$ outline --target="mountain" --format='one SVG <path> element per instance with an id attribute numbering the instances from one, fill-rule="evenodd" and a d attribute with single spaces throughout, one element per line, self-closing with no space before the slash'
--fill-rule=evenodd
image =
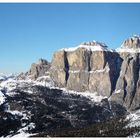
<path id="1" fill-rule="evenodd" d="M 87 42 L 82 43 L 76 47 L 72 48 L 66 48 L 56 51 L 53 56 L 52 63 L 40 58 L 37 63 L 33 63 L 29 71 L 18 75 L 10 75 L 8 76 L 1 74 L 0 79 L 0 137 L 27 137 L 35 135 L 36 136 L 56 136 L 51 133 L 59 131 L 66 132 L 64 135 L 71 133 L 74 137 L 78 132 L 80 136 L 86 136 L 87 131 L 92 132 L 87 134 L 87 136 L 95 136 L 94 134 L 101 136 L 106 135 L 104 136 L 139 136 L 140 127 L 139 102 L 140 104 L 139 94 L 140 82 L 139 73 L 140 64 L 139 60 L 140 44 L 140 36 L 132 36 L 123 42 L 120 48 L 114 50 L 108 49 L 106 44 L 95 41 Z M 114 135 L 114 130 L 111 124 L 115 125 L 118 127 L 116 135 Z M 102 128 L 105 133 L 101 135 L 95 131 Z M 122 117 L 124 117 L 124 123 L 119 123 Z M 95 125 L 98 129 L 94 129 Z M 130 130 L 134 134 L 130 134 Z M 59 136 L 58 132 L 57 136 Z"/>
<path id="2" fill-rule="evenodd" d="M 96 92 L 101 95 L 108 96 L 111 94 L 112 87 L 111 83 L 110 78 L 115 77 L 118 73 L 115 72 L 116 68 L 116 62 L 118 58 L 117 56 L 118 54 L 108 49 L 107 49 L 106 45 L 101 45 L 103 44 L 93 41 L 95 42 L 92 42 L 84 43 L 75 48 L 70 49 L 62 49 L 54 54 L 51 67 L 51 74 L 57 86 L 62 87 L 66 87 L 69 89 L 79 91 L 85 91 L 87 90 L 91 92 Z M 100 79 L 104 79 L 104 82 L 100 82 Z M 112 64 L 112 67 L 108 66 Z M 110 72 L 112 72 L 112 76 L 111 74 Z"/>
<path id="3" fill-rule="evenodd" d="M 118 102 L 119 102 L 128 108 L 132 110 L 134 110 L 140 107 L 139 101 L 140 89 L 140 79 L 139 74 L 140 76 L 140 39 L 138 36 L 134 36 L 130 38 L 126 40 L 125 40 L 120 49 L 118 49 L 118 52 L 122 60 L 121 64 L 120 73 L 118 79 L 116 83 L 116 87 L 115 92 L 117 92 L 117 94 L 112 96 L 112 99 L 114 99 Z"/>

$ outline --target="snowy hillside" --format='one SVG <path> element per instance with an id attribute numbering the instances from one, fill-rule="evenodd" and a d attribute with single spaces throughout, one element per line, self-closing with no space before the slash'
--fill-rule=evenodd
<path id="1" fill-rule="evenodd" d="M 29 80 L 17 80 L 15 76 L 11 77 L 11 76 L 4 79 L 0 84 L 0 107 L 1 115 L 0 119 L 2 120 L 0 124 L 0 131 L 1 129 L 0 137 L 27 137 L 47 130 L 50 131 L 60 128 L 64 128 L 68 127 L 73 128 L 81 127 L 96 123 L 113 117 L 114 114 L 119 115 L 116 110 L 121 109 L 123 115 L 125 111 L 123 108 L 121 108 L 114 104 L 110 105 L 106 97 L 103 97 L 96 95 L 97 93 L 92 94 L 88 92 L 81 92 L 69 91 L 63 88 L 64 89 L 57 88 L 39 79 L 35 81 Z M 3 132 L 1 131 L 5 125 L 5 131 Z"/>

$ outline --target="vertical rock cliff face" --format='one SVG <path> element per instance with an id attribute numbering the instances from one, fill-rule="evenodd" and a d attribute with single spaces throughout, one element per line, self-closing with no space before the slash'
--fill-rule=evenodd
<path id="1" fill-rule="evenodd" d="M 89 74 L 88 72 L 90 68 L 89 63 L 90 55 L 91 55 L 89 51 L 88 51 L 84 48 L 78 48 L 77 50 L 73 51 L 67 51 L 68 69 L 69 67 L 68 71 L 67 86 L 70 89 L 74 89 L 72 90 L 76 89 L 78 91 L 84 91 L 88 89 Z"/>
<path id="2" fill-rule="evenodd" d="M 68 68 L 66 67 L 68 67 L 67 64 L 66 52 L 64 50 L 60 50 L 62 51 L 59 51 L 55 53 L 54 52 L 52 63 L 50 70 L 50 74 L 56 86 L 63 87 L 66 85 Z"/>
<path id="3" fill-rule="evenodd" d="M 131 109 L 134 109 L 140 107 L 140 77 L 139 79 L 140 72 L 139 67 L 140 69 L 140 38 L 137 36 L 133 36 L 124 41 L 121 47 L 115 51 L 109 50 L 106 45 L 95 41 L 91 42 L 84 43 L 76 47 L 77 48 L 62 49 L 58 51 L 54 54 L 50 70 L 51 76 L 54 81 L 56 86 L 62 87 L 66 87 L 67 89 L 79 91 L 90 91 L 92 95 L 95 92 L 101 95 L 105 96 L 110 97 L 111 101 L 114 101 Z"/>
<path id="4" fill-rule="evenodd" d="M 93 42 L 84 43 L 75 48 L 63 49 L 59 51 L 54 54 L 50 71 L 51 75 L 52 76 L 54 80 L 56 85 L 62 87 L 66 87 L 69 89 L 79 91 L 85 91 L 96 92 L 100 95 L 106 96 L 110 96 L 114 89 L 114 87 L 119 73 L 120 65 L 118 65 L 118 58 L 120 56 L 116 53 L 110 50 L 108 50 L 106 45 L 98 42 L 93 41 Z"/>
<path id="5" fill-rule="evenodd" d="M 136 36 L 135 36 L 125 40 L 120 49 L 118 49 L 118 52 L 123 61 L 121 67 L 121 69 L 119 77 L 117 81 L 115 93 L 111 98 L 111 99 L 116 101 L 131 109 L 136 109 L 134 108 L 140 107 L 140 89 L 139 91 L 140 85 L 139 83 L 140 79 L 139 77 L 140 73 L 140 38 Z"/>

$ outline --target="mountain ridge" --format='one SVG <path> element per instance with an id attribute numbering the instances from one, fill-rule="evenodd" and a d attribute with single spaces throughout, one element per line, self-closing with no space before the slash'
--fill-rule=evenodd
<path id="1" fill-rule="evenodd" d="M 131 107 L 133 100 L 135 105 L 131 108 L 136 108 L 140 105 L 134 101 L 134 99 L 130 92 L 134 92 L 133 95 L 138 95 L 140 93 L 134 94 L 139 91 L 137 87 L 139 88 L 139 56 L 140 38 L 135 35 L 125 40 L 121 45 L 120 49 L 114 50 L 108 49 L 107 45 L 103 43 L 97 42 L 98 41 L 85 42 L 76 47 L 72 48 L 64 48 L 59 50 L 54 53 L 52 61 L 48 70 L 48 74 L 51 78 L 53 80 L 54 86 L 57 86 L 61 88 L 66 88 L 70 90 L 73 90 L 81 92 L 88 91 L 92 93 L 96 92 L 100 95 L 109 97 L 112 96 L 112 100 L 118 100 L 117 98 L 115 94 L 122 91 L 122 101 L 117 101 L 124 105 L 125 102 L 125 97 L 129 98 L 126 104 L 126 107 L 129 108 Z M 127 95 L 126 97 L 126 93 L 128 93 Z M 103 81 L 100 80 L 103 79 Z"/>
<path id="2" fill-rule="evenodd" d="M 128 45 L 120 48 L 124 51 L 109 50 L 105 44 L 96 41 L 86 42 L 79 45 L 79 47 L 62 49 L 55 52 L 51 62 L 40 58 L 38 62 L 32 64 L 30 69 L 26 73 L 22 73 L 18 75 L 6 76 L 2 75 L 0 79 L 0 125 L 4 127 L 0 127 L 0 136 L 12 137 L 15 136 L 28 136 L 48 131 L 49 132 L 69 127 L 73 129 L 78 127 L 78 129 L 91 124 L 95 125 L 100 122 L 109 121 L 113 118 L 124 116 L 126 119 L 130 118 L 131 120 L 128 125 L 134 126 L 136 125 L 140 126 L 136 122 L 140 123 L 139 107 L 140 109 L 140 77 L 139 79 L 140 71 L 140 58 L 137 41 L 139 42 L 139 38 L 135 37 L 132 37 L 133 41 L 131 41 L 131 37 L 124 42 Z M 131 47 L 134 46 L 134 49 Z M 138 51 L 131 51 L 136 50 Z"/>

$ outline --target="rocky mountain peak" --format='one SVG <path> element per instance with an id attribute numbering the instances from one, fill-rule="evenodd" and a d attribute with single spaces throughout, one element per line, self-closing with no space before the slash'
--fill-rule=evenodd
<path id="1" fill-rule="evenodd" d="M 81 45 L 92 46 L 97 46 L 106 47 L 108 46 L 104 43 L 103 43 L 93 40 L 94 41 L 86 42 L 81 43 Z"/>
<path id="2" fill-rule="evenodd" d="M 134 36 L 130 37 L 123 42 L 122 47 L 123 48 L 136 49 L 140 48 L 140 36 L 136 35 L 132 35 Z"/>
<path id="3" fill-rule="evenodd" d="M 49 67 L 50 69 L 50 64 L 47 60 L 43 59 L 39 59 L 37 62 L 32 64 L 30 70 L 28 72 L 28 77 L 29 75 L 30 79 L 34 79 L 34 80 L 39 77 L 42 76 L 44 76 L 46 71 L 48 71 Z"/>
<path id="4" fill-rule="evenodd" d="M 40 58 L 36 63 L 36 64 L 41 65 L 47 65 L 49 62 L 47 60 Z"/>

